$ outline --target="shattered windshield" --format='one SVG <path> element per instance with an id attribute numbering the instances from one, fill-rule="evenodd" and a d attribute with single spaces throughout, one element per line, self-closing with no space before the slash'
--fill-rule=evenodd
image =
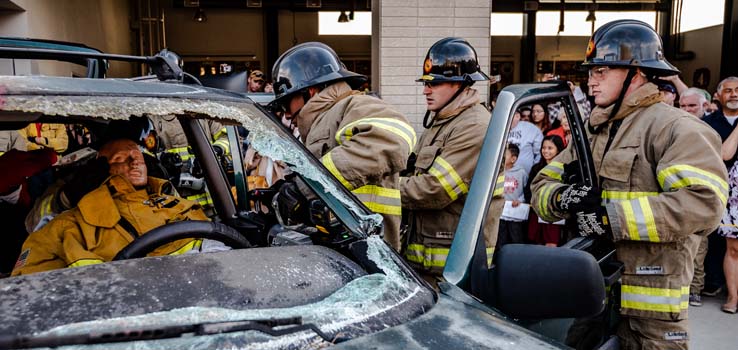
<path id="1" fill-rule="evenodd" d="M 376 232 L 382 221 L 381 216 L 359 208 L 356 201 L 349 198 L 349 192 L 332 180 L 330 174 L 318 166 L 318 162 L 308 156 L 306 150 L 300 151 L 298 142 L 262 110 L 252 103 L 195 99 L 187 99 L 188 95 L 202 94 L 207 88 L 186 86 L 169 92 L 162 88 L 170 84 L 140 82 L 135 85 L 140 92 L 169 98 L 132 96 L 105 96 L 119 94 L 123 84 L 131 84 L 127 81 L 105 80 L 106 85 L 101 85 L 98 79 L 75 79 L 80 82 L 82 93 L 95 91 L 93 96 L 58 96 L 51 93 L 61 93 L 70 94 L 69 87 L 63 79 L 48 77 L 0 77 L 0 110 L 9 111 L 18 111 L 55 116 L 87 116 L 112 120 L 125 120 L 132 116 L 198 115 L 221 120 L 225 124 L 238 123 L 249 131 L 248 140 L 261 155 L 284 162 L 301 175 L 318 183 L 322 187 L 319 192 L 328 194 L 340 201 L 361 223 L 366 235 L 372 231 Z M 85 91 L 85 84 L 89 85 L 89 91 Z"/>

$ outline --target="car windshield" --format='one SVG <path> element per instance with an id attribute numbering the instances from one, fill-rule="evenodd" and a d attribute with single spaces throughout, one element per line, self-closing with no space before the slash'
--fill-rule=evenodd
<path id="1" fill-rule="evenodd" d="M 257 248 L 202 254 L 148 258 L 57 270 L 0 280 L 0 307 L 4 310 L 0 330 L 1 335 L 20 334 L 42 336 L 139 331 L 153 327 L 261 319 L 298 317 L 334 338 L 349 338 L 386 328 L 423 313 L 433 301 L 433 294 L 412 275 L 396 253 L 383 242 L 381 236 L 381 216 L 371 213 L 335 180 L 303 146 L 264 109 L 241 95 L 190 85 L 115 79 L 78 79 L 47 77 L 0 77 L 0 124 L 3 130 L 14 130 L 47 123 L 84 126 L 94 131 L 103 126 L 108 129 L 127 126 L 139 117 L 154 126 L 172 118 L 221 123 L 231 140 L 238 140 L 238 146 L 230 146 L 231 156 L 240 160 L 224 167 L 235 198 L 244 194 L 235 190 L 241 169 L 237 169 L 247 148 L 251 147 L 262 157 L 284 165 L 307 183 L 336 225 L 341 233 L 332 241 L 315 241 L 316 225 L 291 226 L 281 219 L 277 223 L 258 217 L 274 215 L 274 208 L 251 197 L 250 208 L 238 208 L 236 217 L 223 217 L 223 213 L 208 214 L 211 220 L 239 228 L 239 223 L 269 223 L 262 233 L 270 238 Z M 241 347 L 251 343 L 258 348 L 303 347 L 318 341 L 315 332 L 306 331 L 275 337 L 252 331 L 198 337 L 198 347 L 208 348 L 231 344 Z M 180 348 L 193 341 L 183 338 L 106 345 L 100 348 L 135 347 L 139 349 Z M 192 189 L 197 176 L 187 182 L 182 171 L 175 184 L 180 193 Z M 197 286 L 190 300 L 172 296 L 172 290 Z M 81 153 L 73 152 L 55 166 L 61 168 L 72 167 Z M 198 164 L 190 161 L 189 166 L 176 165 L 177 172 L 186 168 L 188 176 L 197 174 Z M 278 181 L 269 178 L 262 192 L 279 185 Z M 284 247 L 295 244 L 307 237 L 307 246 Z M 248 176 L 250 195 L 254 195 L 252 176 Z M 214 194 L 215 212 L 221 210 L 217 203 L 220 198 Z M 246 301 L 235 302 L 239 293 L 244 293 Z M 204 147 L 191 142 L 185 149 Z M 116 294 L 99 300 L 100 293 Z M 209 179 L 206 186 L 212 192 L 213 179 Z M 243 127 L 246 135 L 236 132 L 235 127 Z M 207 178 L 209 169 L 199 169 Z M 41 300 L 54 300 L 54 306 Z"/>

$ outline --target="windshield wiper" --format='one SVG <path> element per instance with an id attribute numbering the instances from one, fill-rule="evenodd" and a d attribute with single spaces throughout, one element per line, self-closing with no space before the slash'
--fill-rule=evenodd
<path id="1" fill-rule="evenodd" d="M 197 336 L 244 331 L 256 331 L 276 337 L 308 330 L 311 330 L 327 342 L 333 341 L 315 325 L 302 323 L 302 317 L 298 317 L 258 320 L 251 320 L 205 323 L 176 326 L 129 328 L 113 332 L 92 332 L 85 334 L 59 335 L 0 335 L 0 349 L 18 349 L 42 347 L 55 347 L 69 345 L 92 344 L 124 342 L 176 338 L 186 335 L 193 335 Z M 278 329 L 274 327 L 285 327 Z"/>

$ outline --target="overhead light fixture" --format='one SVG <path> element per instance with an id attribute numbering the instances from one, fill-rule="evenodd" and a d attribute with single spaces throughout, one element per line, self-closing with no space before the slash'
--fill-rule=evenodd
<path id="1" fill-rule="evenodd" d="M 341 11 L 341 12 L 338 18 L 338 23 L 348 23 L 349 21 L 349 19 L 345 12 L 346 11 Z"/>
<path id="2" fill-rule="evenodd" d="M 595 12 L 592 10 L 591 12 L 590 10 L 585 20 L 587 22 L 595 22 L 596 20 Z"/>
<path id="3" fill-rule="evenodd" d="M 194 17 L 193 18 L 196 22 L 200 23 L 205 22 L 207 21 L 207 17 L 203 9 L 202 8 L 198 8 L 195 13 Z"/>

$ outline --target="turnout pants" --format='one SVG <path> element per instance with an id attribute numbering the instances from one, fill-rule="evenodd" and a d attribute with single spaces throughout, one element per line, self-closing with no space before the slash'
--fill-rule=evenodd
<path id="1" fill-rule="evenodd" d="M 688 319 L 677 321 L 668 321 L 622 316 L 617 332 L 620 342 L 620 350 L 637 350 L 688 349 Z"/>

